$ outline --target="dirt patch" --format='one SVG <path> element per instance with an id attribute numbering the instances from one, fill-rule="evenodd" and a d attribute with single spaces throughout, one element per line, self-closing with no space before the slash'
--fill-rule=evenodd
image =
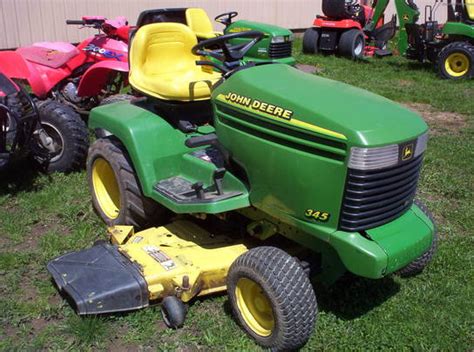
<path id="1" fill-rule="evenodd" d="M 320 73 L 322 72 L 322 68 L 316 66 L 304 64 L 297 64 L 296 67 L 299 70 L 303 72 L 311 74 Z"/>
<path id="2" fill-rule="evenodd" d="M 408 87 L 413 85 L 414 83 L 413 81 L 401 79 L 397 81 L 399 86 L 402 87 Z"/>
<path id="3" fill-rule="evenodd" d="M 36 318 L 31 321 L 32 331 L 34 335 L 36 335 L 41 332 L 44 328 L 50 324 L 50 322 L 45 319 L 41 318 Z"/>
<path id="4" fill-rule="evenodd" d="M 50 232 L 60 232 L 63 234 L 67 234 L 69 233 L 67 229 L 63 227 L 53 223 L 47 222 L 39 222 L 34 224 L 28 234 L 23 238 L 22 242 L 15 246 L 15 250 L 20 252 L 23 251 L 34 251 L 38 249 L 41 238 L 46 234 Z"/>
<path id="5" fill-rule="evenodd" d="M 147 349 L 142 346 L 129 343 L 125 342 L 122 338 L 128 331 L 126 326 L 120 325 L 115 332 L 115 336 L 112 337 L 107 347 L 107 351 L 114 352 L 125 352 L 129 351 L 133 352 L 140 351 L 144 351 Z"/>
<path id="6" fill-rule="evenodd" d="M 460 114 L 451 112 L 445 112 L 436 110 L 431 106 L 427 104 L 415 103 L 406 103 L 404 105 L 413 111 L 419 113 L 424 119 L 430 127 L 430 133 L 434 135 L 438 134 L 459 134 L 462 129 L 466 127 L 467 123 L 466 117 Z"/>

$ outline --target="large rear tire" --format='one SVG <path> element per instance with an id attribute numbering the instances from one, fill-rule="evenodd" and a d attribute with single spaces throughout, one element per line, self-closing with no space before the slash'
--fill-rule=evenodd
<path id="1" fill-rule="evenodd" d="M 365 44 L 365 36 L 363 32 L 357 29 L 351 29 L 342 33 L 339 39 L 338 50 L 339 55 L 349 58 L 353 60 L 360 59 L 364 56 Z"/>
<path id="2" fill-rule="evenodd" d="M 424 203 L 419 200 L 415 200 L 415 203 L 426 216 L 431 220 L 435 227 L 433 236 L 433 240 L 429 248 L 425 253 L 405 267 L 396 272 L 400 277 L 409 277 L 414 276 L 422 272 L 425 268 L 431 261 L 437 249 L 438 237 L 437 231 L 434 219 L 432 214 Z"/>
<path id="3" fill-rule="evenodd" d="M 444 79 L 450 79 L 455 80 L 472 78 L 474 75 L 474 45 L 466 42 L 454 42 L 445 46 L 440 52 L 436 64 L 439 76 Z"/>
<path id="4" fill-rule="evenodd" d="M 94 207 L 97 212 L 107 225 L 111 226 L 118 225 L 133 225 L 139 230 L 162 221 L 168 213 L 166 209 L 143 194 L 139 181 L 128 155 L 119 142 L 110 138 L 102 138 L 95 141 L 89 150 L 89 155 L 87 161 L 87 176 Z"/>
<path id="5" fill-rule="evenodd" d="M 58 172 L 69 172 L 76 171 L 84 167 L 87 155 L 89 143 L 88 130 L 86 125 L 77 113 L 72 108 L 55 101 L 47 101 L 49 102 L 40 103 L 38 107 L 41 125 L 49 137 L 52 138 L 56 151 L 50 156 L 50 160 L 46 166 L 47 173 Z"/>
<path id="6" fill-rule="evenodd" d="M 308 54 L 317 54 L 319 50 L 319 31 L 314 28 L 310 28 L 305 31 L 303 38 L 303 53 Z"/>
<path id="7" fill-rule="evenodd" d="M 261 345 L 267 348 L 280 351 L 297 349 L 306 344 L 314 329 L 317 316 L 317 306 L 316 297 L 308 277 L 297 260 L 278 248 L 272 247 L 257 247 L 238 257 L 229 270 L 227 281 L 228 293 L 234 314 L 245 331 Z"/>

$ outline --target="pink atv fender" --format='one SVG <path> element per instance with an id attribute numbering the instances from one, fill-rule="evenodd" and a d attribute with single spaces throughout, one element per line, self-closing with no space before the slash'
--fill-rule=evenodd
<path id="1" fill-rule="evenodd" d="M 31 74 L 26 61 L 25 61 L 21 55 L 14 51 L 0 51 L 0 71 L 6 76 L 11 79 L 28 80 Z"/>
<path id="2" fill-rule="evenodd" d="M 81 97 L 85 97 L 98 95 L 107 84 L 112 73 L 120 73 L 118 72 L 129 73 L 129 66 L 127 62 L 113 61 L 102 61 L 93 65 L 86 71 L 81 80 L 79 85 L 77 94 Z"/>
<path id="3" fill-rule="evenodd" d="M 26 60 L 24 51 L 34 52 L 36 50 L 40 54 L 49 49 L 32 46 L 25 48 L 21 48 L 16 51 L 8 51 L 0 52 L 0 71 L 2 72 L 11 79 L 26 80 L 31 88 L 33 94 L 40 98 L 45 98 L 53 87 L 63 79 L 69 75 L 69 69 L 62 67 L 49 67 Z M 68 58 L 66 57 L 60 57 L 60 64 Z M 52 64 L 54 64 L 55 60 L 52 60 Z M 42 57 L 38 55 L 39 59 Z"/>

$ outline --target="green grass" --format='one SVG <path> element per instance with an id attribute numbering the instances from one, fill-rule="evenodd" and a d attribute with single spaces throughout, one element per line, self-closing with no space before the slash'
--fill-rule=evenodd
<path id="1" fill-rule="evenodd" d="M 435 215 L 440 233 L 439 250 L 433 262 L 423 274 L 411 279 L 391 277 L 376 281 L 347 277 L 329 288 L 315 286 L 320 310 L 317 329 L 304 350 L 456 350 L 465 351 L 474 349 L 473 319 L 474 305 L 473 244 L 474 216 L 474 82 L 451 82 L 439 80 L 429 66 L 411 63 L 398 57 L 354 63 L 341 58 L 297 55 L 298 62 L 317 66 L 320 75 L 359 86 L 400 102 L 429 104 L 433 109 L 461 114 L 462 123 L 452 126 L 443 121 L 432 121 L 432 127 L 437 131 L 430 140 L 419 192 Z M 56 291 L 45 269 L 48 260 L 67 251 L 85 248 L 105 235 L 105 227 L 92 210 L 84 172 L 70 175 L 41 175 L 29 170 L 26 165 L 18 165 L 12 172 L 0 176 L 0 350 L 72 349 L 77 350 L 130 349 L 145 348 L 160 350 L 255 350 L 259 349 L 238 327 L 229 312 L 229 305 L 226 296 L 198 300 L 191 306 L 185 328 L 177 331 L 165 330 L 158 307 L 127 314 L 88 318 L 78 317 Z"/>

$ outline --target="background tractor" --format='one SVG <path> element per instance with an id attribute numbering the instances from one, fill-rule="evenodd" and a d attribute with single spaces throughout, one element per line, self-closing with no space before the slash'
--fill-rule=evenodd
<path id="1" fill-rule="evenodd" d="M 425 11 L 425 23 L 419 24 L 420 11 L 412 0 L 407 0 L 408 9 L 404 0 L 397 0 L 396 4 L 399 15 L 403 20 L 400 26 L 399 49 L 400 53 L 410 59 L 421 62 L 428 61 L 434 64 L 441 78 L 448 79 L 457 79 L 472 78 L 474 74 L 474 0 L 468 0 L 448 0 L 446 4 L 447 8 L 447 22 L 441 25 L 435 19 L 436 10 L 442 5 L 444 5 L 443 1 L 436 1 L 434 6 L 426 6 Z"/>
<path id="2" fill-rule="evenodd" d="M 274 350 L 293 350 L 305 345 L 314 330 L 317 314 L 317 301 L 309 277 L 331 283 L 347 271 L 360 276 L 375 279 L 397 272 L 403 275 L 413 275 L 422 271 L 434 254 L 437 240 L 435 226 L 425 206 L 414 199 L 427 141 L 427 125 L 418 115 L 384 98 L 344 84 L 304 73 L 289 65 L 241 61 L 264 37 L 263 33 L 255 31 L 229 33 L 198 42 L 195 34 L 186 24 L 165 22 L 149 24 L 139 28 L 131 42 L 129 82 L 145 98 L 103 106 L 92 111 L 88 125 L 101 137 L 91 146 L 87 163 L 87 174 L 95 210 L 109 226 L 110 243 L 102 241 L 88 249 L 63 255 L 49 262 L 48 269 L 60 289 L 72 299 L 79 314 L 95 314 L 134 310 L 161 301 L 164 320 L 169 327 L 177 328 L 183 325 L 186 312 L 184 304 L 198 297 L 227 290 L 234 315 L 245 331 L 261 345 Z"/>
<path id="3" fill-rule="evenodd" d="M 387 50 L 387 43 L 394 36 L 396 29 L 396 17 L 394 16 L 390 22 L 384 24 L 384 13 L 390 0 L 375 0 L 371 6 L 361 5 L 359 0 L 323 0 L 322 5 L 324 16 L 317 15 L 312 27 L 306 30 L 303 39 L 303 52 L 309 54 L 323 53 L 328 54 L 336 53 L 342 56 L 354 59 L 376 55 L 380 57 L 391 55 L 391 52 Z"/>
<path id="4" fill-rule="evenodd" d="M 238 12 L 234 11 L 221 14 L 215 17 L 216 22 L 224 25 L 224 32 L 215 31 L 212 23 L 204 9 L 200 8 L 168 8 L 166 9 L 160 9 L 148 10 L 141 13 L 137 22 L 137 27 L 139 28 L 144 25 L 154 23 L 163 23 L 168 22 L 185 24 L 195 33 L 199 40 L 205 40 L 224 34 L 237 33 L 243 31 L 257 30 L 264 33 L 264 38 L 249 50 L 243 60 L 244 62 L 248 61 L 261 62 L 276 62 L 294 65 L 296 60 L 292 57 L 293 34 L 290 30 L 272 25 L 243 20 L 232 21 L 238 16 Z M 245 45 L 248 41 L 247 39 L 237 38 L 230 43 L 234 45 L 240 44 Z"/>

